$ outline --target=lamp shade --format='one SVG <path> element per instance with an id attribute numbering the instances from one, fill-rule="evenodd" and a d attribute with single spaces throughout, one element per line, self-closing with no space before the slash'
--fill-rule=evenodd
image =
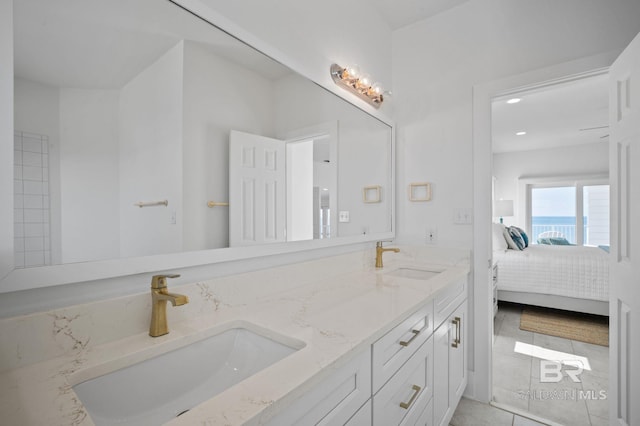
<path id="1" fill-rule="evenodd" d="M 508 217 L 514 215 L 514 204 L 513 200 L 495 200 L 494 203 L 494 217 Z"/>

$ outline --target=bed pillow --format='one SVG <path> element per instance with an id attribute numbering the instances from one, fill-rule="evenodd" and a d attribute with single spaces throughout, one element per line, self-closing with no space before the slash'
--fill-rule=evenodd
<path id="1" fill-rule="evenodd" d="M 506 240 L 504 234 L 504 230 L 505 226 L 501 224 L 497 223 L 492 223 L 492 232 L 493 250 L 506 250 L 509 248 Z"/>
<path id="2" fill-rule="evenodd" d="M 539 238 L 538 240 L 538 244 L 549 245 L 573 245 L 566 238 L 562 237 L 547 237 L 543 238 Z"/>
<path id="3" fill-rule="evenodd" d="M 508 232 L 516 246 L 517 246 L 518 250 L 522 250 L 526 247 L 525 244 L 524 240 L 520 233 L 519 228 L 515 227 L 516 226 L 512 226 L 508 228 Z"/>
<path id="4" fill-rule="evenodd" d="M 551 245 L 572 245 L 566 238 L 562 237 L 550 237 L 549 240 Z"/>
<path id="5" fill-rule="evenodd" d="M 524 248 L 528 247 L 529 243 L 529 239 L 525 231 L 522 229 L 518 227 L 512 227 L 515 228 L 520 234 L 520 235 L 524 241 Z"/>
<path id="6" fill-rule="evenodd" d="M 503 234 L 506 241 L 509 249 L 517 250 L 519 251 L 521 250 L 518 246 L 514 241 L 510 233 L 508 228 L 504 227 Z"/>

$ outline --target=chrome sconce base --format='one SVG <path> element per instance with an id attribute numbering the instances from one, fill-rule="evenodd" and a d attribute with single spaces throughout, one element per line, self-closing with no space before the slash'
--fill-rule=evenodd
<path id="1" fill-rule="evenodd" d="M 384 99 L 381 87 L 377 84 L 371 85 L 367 78 L 363 78 L 357 75 L 351 75 L 347 69 L 336 64 L 332 64 L 330 68 L 330 73 L 333 80 L 337 85 L 354 94 L 376 108 L 379 108 Z"/>

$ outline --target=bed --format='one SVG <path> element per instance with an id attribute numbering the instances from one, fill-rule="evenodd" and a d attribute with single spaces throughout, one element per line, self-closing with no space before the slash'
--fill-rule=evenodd
<path id="1" fill-rule="evenodd" d="M 521 250 L 499 247 L 493 251 L 493 261 L 498 264 L 497 295 L 499 300 L 602 315 L 609 315 L 609 255 L 604 249 L 596 247 L 533 244 Z"/>

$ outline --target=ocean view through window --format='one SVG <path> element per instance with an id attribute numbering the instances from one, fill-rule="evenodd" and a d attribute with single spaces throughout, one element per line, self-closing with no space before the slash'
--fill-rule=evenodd
<path id="1" fill-rule="evenodd" d="M 609 184 L 593 185 L 585 185 L 577 184 L 573 186 L 559 186 L 547 187 L 535 186 L 531 187 L 531 208 L 530 212 L 531 224 L 531 243 L 603 246 L 609 246 Z M 555 238 L 550 242 L 547 238 Z"/>

